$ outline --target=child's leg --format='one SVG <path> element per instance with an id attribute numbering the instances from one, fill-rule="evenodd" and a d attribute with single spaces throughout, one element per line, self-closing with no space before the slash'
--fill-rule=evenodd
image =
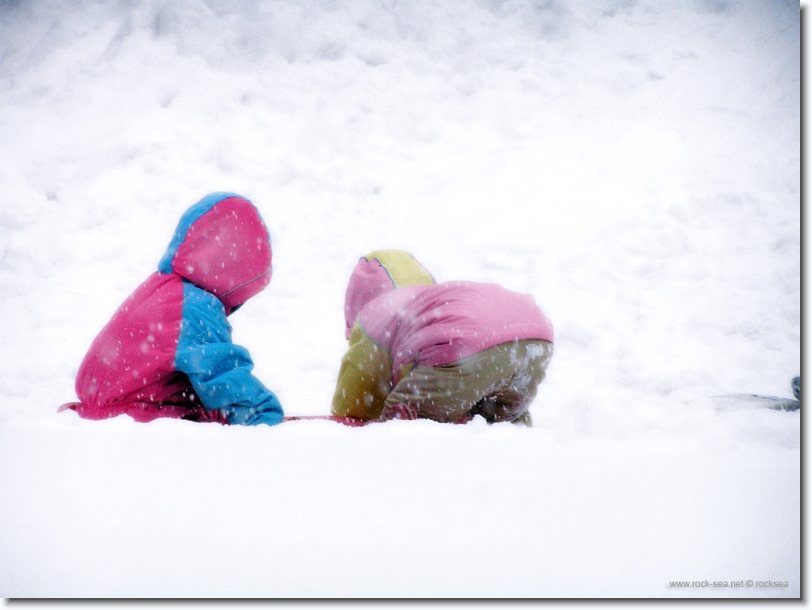
<path id="1" fill-rule="evenodd" d="M 416 366 L 403 378 L 386 398 L 381 416 L 382 419 L 413 419 L 420 417 L 446 423 L 463 423 L 471 418 L 466 416 L 482 395 L 481 385 L 489 383 L 485 379 L 476 376 L 475 371 L 480 369 L 479 360 L 483 359 L 482 352 L 455 363 L 438 367 L 420 365 Z"/>
<path id="2" fill-rule="evenodd" d="M 507 357 L 514 367 L 515 372 L 513 376 L 505 379 L 503 383 L 481 399 L 473 409 L 472 413 L 481 415 L 490 423 L 506 421 L 531 426 L 532 420 L 528 409 L 536 395 L 538 387 L 545 377 L 547 368 L 552 357 L 553 347 L 550 342 L 540 341 L 521 341 L 509 349 L 501 351 L 500 357 Z M 497 347 L 507 347 L 507 343 Z"/>
<path id="3" fill-rule="evenodd" d="M 165 418 L 182 419 L 199 422 L 214 422 L 226 425 L 228 421 L 222 414 L 220 410 L 207 410 L 201 405 L 174 405 L 170 404 L 162 405 L 141 402 L 133 403 L 117 403 L 105 406 L 88 405 L 78 402 L 64 404 L 59 408 L 60 412 L 69 409 L 77 412 L 79 416 L 85 419 L 96 420 L 109 419 L 124 414 L 128 415 L 137 422 L 146 423 L 159 418 Z"/>
<path id="4" fill-rule="evenodd" d="M 453 363 L 439 367 L 417 366 L 395 387 L 386 400 L 382 417 L 386 419 L 395 417 L 410 418 L 414 415 L 442 422 L 465 423 L 477 413 L 481 413 L 488 421 L 512 421 L 522 418 L 535 394 L 537 385 L 543 380 L 552 352 L 552 344 L 539 340 L 524 340 L 494 346 Z"/>

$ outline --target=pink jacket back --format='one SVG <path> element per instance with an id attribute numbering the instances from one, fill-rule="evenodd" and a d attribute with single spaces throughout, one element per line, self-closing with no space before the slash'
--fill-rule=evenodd
<path id="1" fill-rule="evenodd" d="M 542 339 L 553 343 L 553 325 L 538 307 L 533 297 L 508 290 L 498 285 L 459 281 L 438 284 L 407 287 L 391 291 L 367 303 L 360 312 L 358 320 L 366 333 L 389 352 L 393 361 L 393 374 L 410 363 L 438 366 L 450 363 L 498 344 L 525 339 Z"/>

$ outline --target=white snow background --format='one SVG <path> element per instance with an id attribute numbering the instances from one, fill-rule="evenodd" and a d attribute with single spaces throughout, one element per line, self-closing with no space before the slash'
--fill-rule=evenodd
<path id="1" fill-rule="evenodd" d="M 747 0 L 412 0 L 0 0 L 0 593 L 1 597 L 799 597 L 801 593 L 801 414 L 758 409 L 718 409 L 717 395 L 742 391 L 791 396 L 790 378 L 801 373 L 800 20 L 797 2 Z M 534 296 L 556 326 L 556 353 L 532 410 L 536 427 L 399 421 L 353 429 L 319 420 L 249 428 L 166 420 L 140 425 L 125 417 L 96 423 L 55 409 L 74 398 L 73 379 L 90 343 L 121 302 L 155 269 L 181 213 L 208 192 L 237 191 L 257 204 L 273 236 L 275 276 L 268 289 L 231 317 L 235 341 L 251 350 L 257 376 L 278 395 L 288 414 L 328 414 L 344 341 L 342 307 L 347 277 L 360 256 L 377 248 L 407 248 L 441 280 L 491 281 Z M 754 581 L 753 587 L 671 587 L 673 581 Z"/>

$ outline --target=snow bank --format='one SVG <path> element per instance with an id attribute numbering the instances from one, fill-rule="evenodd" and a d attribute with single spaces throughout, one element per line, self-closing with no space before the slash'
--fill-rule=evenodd
<path id="1" fill-rule="evenodd" d="M 4 521 L 0 541 L 13 560 L 3 566 L 0 588 L 9 597 L 477 597 L 740 597 L 798 596 L 800 498 L 798 453 L 756 443 L 716 446 L 673 439 L 605 440 L 587 436 L 562 443 L 549 432 L 486 424 L 480 419 L 463 428 L 426 422 L 400 422 L 349 430 L 330 422 L 299 422 L 271 429 L 230 430 L 169 420 L 137 427 L 125 419 L 88 423 L 77 419 L 45 425 L 18 420 L 6 426 L 2 446 L 3 463 L 15 465 L 0 472 Z M 769 580 L 785 583 L 781 588 L 672 588 L 671 581 L 707 581 Z"/>

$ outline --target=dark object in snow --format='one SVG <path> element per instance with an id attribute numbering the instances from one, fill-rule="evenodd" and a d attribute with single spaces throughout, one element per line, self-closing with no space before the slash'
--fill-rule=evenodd
<path id="1" fill-rule="evenodd" d="M 800 376 L 795 376 L 791 382 L 794 398 L 789 398 L 766 395 L 754 394 L 730 394 L 717 396 L 713 397 L 716 403 L 715 410 L 722 410 L 748 408 L 764 408 L 782 411 L 794 411 L 799 410 L 801 406 L 800 399 Z"/>

